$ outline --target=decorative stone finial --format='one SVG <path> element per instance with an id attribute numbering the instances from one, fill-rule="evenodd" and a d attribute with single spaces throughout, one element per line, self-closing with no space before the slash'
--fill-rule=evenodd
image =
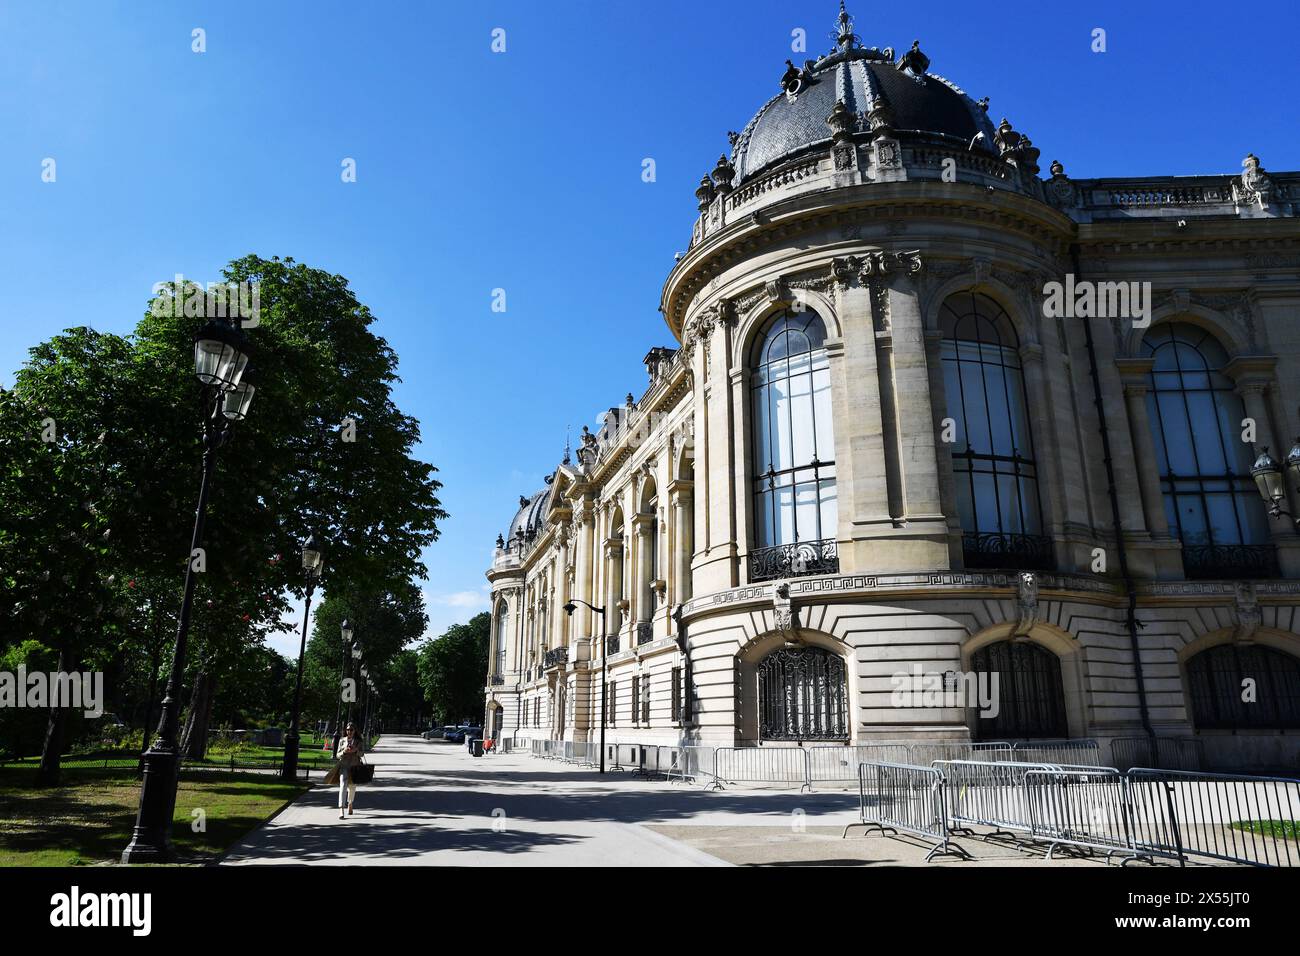
<path id="1" fill-rule="evenodd" d="M 989 105 L 990 99 L 988 96 L 984 96 L 977 102 L 977 106 L 980 107 L 983 112 L 987 113 Z"/>
<path id="2" fill-rule="evenodd" d="M 859 45 L 860 39 L 853 31 L 853 19 L 846 11 L 844 0 L 841 0 L 837 22 L 837 48 L 841 51 L 854 49 Z"/>
<path id="3" fill-rule="evenodd" d="M 713 200 L 717 193 L 713 183 L 707 174 L 702 177 L 699 185 L 695 191 L 698 209 L 702 212 L 706 210 Z"/>
<path id="4" fill-rule="evenodd" d="M 843 100 L 837 100 L 833 109 L 826 122 L 832 131 L 832 137 L 835 142 L 845 141 L 850 138 L 854 117 L 847 107 Z"/>
<path id="5" fill-rule="evenodd" d="M 498 551 L 503 550 L 505 546 L 503 535 L 499 533 L 497 536 L 495 544 Z"/>
<path id="6" fill-rule="evenodd" d="M 521 495 L 519 497 L 519 505 L 521 509 L 526 507 L 530 504 L 530 500 L 527 496 Z"/>
<path id="7" fill-rule="evenodd" d="M 712 178 L 718 194 L 725 194 L 731 191 L 731 184 L 735 174 L 735 167 L 723 153 L 719 159 L 712 174 Z"/>

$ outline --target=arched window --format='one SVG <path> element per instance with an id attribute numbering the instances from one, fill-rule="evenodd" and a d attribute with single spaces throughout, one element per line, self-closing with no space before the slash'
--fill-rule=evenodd
<path id="1" fill-rule="evenodd" d="M 992 299 L 980 293 L 961 292 L 946 299 L 940 316 L 943 335 L 941 350 L 948 417 L 955 423 L 952 450 L 954 481 L 966 567 L 1050 570 L 1054 567 L 1050 539 L 1043 536 L 1037 475 L 1016 333 L 1007 313 Z"/>
<path id="2" fill-rule="evenodd" d="M 848 739 L 846 670 L 843 657 L 819 647 L 782 647 L 769 654 L 758 663 L 759 735 L 762 740 Z"/>
<path id="3" fill-rule="evenodd" d="M 829 370 L 823 321 L 813 310 L 786 310 L 772 316 L 757 339 L 752 366 L 752 451 L 755 549 L 750 556 L 750 580 L 757 581 L 797 574 L 835 573 L 838 569 L 836 475 Z"/>
<path id="4" fill-rule="evenodd" d="M 1246 410 L 1224 370 L 1229 356 L 1211 333 L 1191 324 L 1174 322 L 1155 327 L 1144 336 L 1143 351 L 1153 359 L 1148 408 L 1169 528 L 1181 539 L 1187 577 L 1272 577 L 1278 574 L 1275 550 L 1270 542 L 1265 508 L 1251 479 L 1252 447 L 1239 439 Z"/>
<path id="5" fill-rule="evenodd" d="M 987 717 L 979 716 L 975 737 L 980 740 L 998 740 L 1022 738 L 1068 738 L 1068 731 L 1059 658 L 1048 649 L 1028 641 L 999 641 L 980 648 L 971 655 L 970 668 L 978 675 L 981 685 L 986 678 L 991 692 L 994 688 L 992 682 L 996 678 L 997 713 Z"/>
<path id="6" fill-rule="evenodd" d="M 503 600 L 497 604 L 496 638 L 495 657 L 493 678 L 502 678 L 506 671 L 508 628 L 508 604 Z"/>
<path id="7" fill-rule="evenodd" d="M 1197 729 L 1300 729 L 1300 658 L 1266 646 L 1232 644 L 1219 645 L 1206 649 L 1188 660 L 1186 667 L 1193 721 Z"/>

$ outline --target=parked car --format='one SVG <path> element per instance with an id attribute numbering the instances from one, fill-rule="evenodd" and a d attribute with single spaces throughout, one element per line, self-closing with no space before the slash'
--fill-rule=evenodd
<path id="1" fill-rule="evenodd" d="M 460 743 L 464 741 L 466 727 L 450 725 L 443 728 L 442 738 L 449 742 L 456 743 Z"/>
<path id="2" fill-rule="evenodd" d="M 427 740 L 438 739 L 442 739 L 445 735 L 445 728 L 430 728 L 422 733 L 422 737 Z"/>

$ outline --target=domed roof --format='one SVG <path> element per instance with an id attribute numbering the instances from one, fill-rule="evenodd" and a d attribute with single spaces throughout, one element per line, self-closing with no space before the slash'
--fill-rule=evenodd
<path id="1" fill-rule="evenodd" d="M 783 91 L 767 102 L 739 134 L 733 134 L 732 161 L 737 185 L 760 172 L 807 150 L 826 147 L 833 137 L 828 121 L 838 102 L 843 102 L 852 133 L 867 132 L 874 122 L 887 123 L 896 137 L 951 143 L 965 149 L 979 146 L 994 157 L 994 129 L 983 104 L 977 103 L 948 80 L 928 72 L 929 61 L 916 43 L 895 62 L 893 49 L 864 48 L 852 30 L 852 21 L 841 4 L 836 49 L 816 61 L 808 60 L 801 69 L 790 63 L 782 82 Z"/>
<path id="2" fill-rule="evenodd" d="M 542 528 L 552 488 L 548 487 L 528 497 L 521 496 L 519 509 L 510 524 L 506 540 L 510 542 L 516 541 L 521 533 L 526 540 L 535 536 Z"/>

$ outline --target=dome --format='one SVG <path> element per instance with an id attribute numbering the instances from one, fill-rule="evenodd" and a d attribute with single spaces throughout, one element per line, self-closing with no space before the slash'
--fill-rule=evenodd
<path id="1" fill-rule="evenodd" d="M 511 543 L 517 540 L 521 534 L 525 540 L 530 540 L 541 530 L 552 490 L 548 487 L 528 497 L 520 496 L 520 507 L 510 524 L 506 540 Z"/>
<path id="2" fill-rule="evenodd" d="M 833 132 L 828 121 L 838 102 L 843 102 L 850 133 L 866 133 L 880 125 L 887 125 L 896 138 L 959 145 L 963 150 L 978 147 L 995 157 L 995 130 L 982 103 L 977 103 L 948 80 L 928 72 L 929 60 L 916 44 L 896 60 L 892 49 L 863 48 L 852 30 L 852 20 L 841 5 L 837 46 L 832 52 L 799 68 L 787 61 L 788 68 L 781 82 L 783 91 L 767 102 L 739 134 L 732 134 L 732 157 L 736 186 L 787 159 L 813 149 L 827 149 Z"/>

